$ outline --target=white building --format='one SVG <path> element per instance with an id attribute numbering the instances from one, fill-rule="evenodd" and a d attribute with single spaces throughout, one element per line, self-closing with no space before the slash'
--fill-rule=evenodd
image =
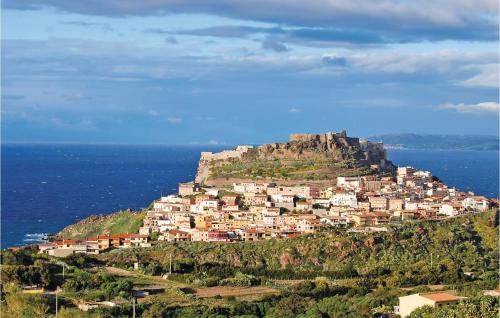
<path id="1" fill-rule="evenodd" d="M 428 305 L 434 307 L 439 307 L 447 305 L 452 305 L 457 303 L 466 297 L 459 296 L 446 292 L 431 292 L 429 293 L 414 294 L 406 296 L 399 297 L 399 305 L 395 309 L 395 313 L 400 315 L 403 318 L 409 316 L 411 312 L 420 307 Z"/>
<path id="2" fill-rule="evenodd" d="M 469 208 L 476 212 L 483 212 L 489 209 L 489 201 L 486 197 L 482 196 L 471 196 L 463 200 L 462 204 L 464 208 Z"/>
<path id="3" fill-rule="evenodd" d="M 354 208 L 356 208 L 358 204 L 357 205 L 357 200 L 356 195 L 352 193 L 342 192 L 338 192 L 334 194 L 330 200 L 330 203 L 334 206 L 344 206 Z"/>

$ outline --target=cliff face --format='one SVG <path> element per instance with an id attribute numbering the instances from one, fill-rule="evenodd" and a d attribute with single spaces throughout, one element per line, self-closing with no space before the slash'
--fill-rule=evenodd
<path id="1" fill-rule="evenodd" d="M 199 163 L 196 179 L 197 182 L 209 184 L 218 179 L 220 184 L 221 179 L 230 179 L 253 180 L 257 179 L 278 180 L 322 180 L 333 178 L 337 175 L 357 175 L 373 173 L 377 169 L 381 171 L 390 171 L 393 167 L 386 157 L 386 152 L 382 144 L 369 142 L 358 138 L 348 137 L 345 131 L 338 133 L 329 132 L 322 134 L 292 134 L 288 142 L 265 144 L 257 147 L 247 146 L 239 146 L 234 150 L 230 150 L 217 153 L 202 153 Z"/>

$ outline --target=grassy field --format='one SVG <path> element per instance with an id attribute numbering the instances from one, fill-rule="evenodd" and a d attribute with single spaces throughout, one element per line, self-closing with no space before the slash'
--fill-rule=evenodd
<path id="1" fill-rule="evenodd" d="M 73 225 L 67 227 L 60 232 L 60 235 L 65 239 L 81 239 L 86 237 L 104 234 L 136 233 L 137 233 L 147 212 L 120 211 L 112 214 L 106 215 L 91 216 Z"/>
<path id="2" fill-rule="evenodd" d="M 304 160 L 258 160 L 247 162 L 243 162 L 239 161 L 221 165 L 213 165 L 210 169 L 210 179 L 228 179 L 232 178 L 243 179 L 250 179 L 254 180 L 259 179 L 290 180 L 319 180 L 332 179 L 341 175 L 346 176 L 365 175 L 370 173 L 369 167 L 358 167 L 357 163 L 349 161 L 335 162 L 325 159 L 306 159 Z"/>

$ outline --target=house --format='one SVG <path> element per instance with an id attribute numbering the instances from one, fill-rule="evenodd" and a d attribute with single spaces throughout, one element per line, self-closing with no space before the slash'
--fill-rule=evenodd
<path id="1" fill-rule="evenodd" d="M 194 241 L 208 241 L 209 239 L 209 230 L 206 228 L 198 228 L 191 230 L 191 240 Z"/>
<path id="2" fill-rule="evenodd" d="M 482 196 L 470 196 L 472 197 L 468 197 L 462 201 L 463 208 L 470 209 L 475 212 L 483 212 L 489 209 L 489 201 L 486 197 Z"/>
<path id="3" fill-rule="evenodd" d="M 179 185 L 178 192 L 180 196 L 188 196 L 192 195 L 197 192 L 200 191 L 199 185 L 197 183 L 191 182 L 188 182 L 184 183 L 179 183 Z"/>
<path id="4" fill-rule="evenodd" d="M 263 206 L 267 201 L 267 195 L 265 194 L 257 194 L 250 192 L 246 193 L 244 193 L 244 202 L 246 205 Z"/>
<path id="5" fill-rule="evenodd" d="M 71 248 L 78 243 L 74 240 L 66 240 L 62 239 L 64 240 L 55 242 L 57 248 Z"/>
<path id="6" fill-rule="evenodd" d="M 403 208 L 403 200 L 401 199 L 390 198 L 388 204 L 388 209 L 389 211 L 393 211 L 402 210 Z"/>
<path id="7" fill-rule="evenodd" d="M 109 235 L 108 237 L 110 246 L 114 248 L 127 247 L 131 246 L 130 245 L 130 235 L 127 233 L 122 233 L 124 234 L 119 234 Z"/>
<path id="8" fill-rule="evenodd" d="M 370 204 L 370 208 L 373 210 L 387 210 L 388 208 L 388 201 L 387 197 L 381 196 L 380 197 L 374 196 L 370 196 L 369 199 Z"/>
<path id="9" fill-rule="evenodd" d="M 354 223 L 354 225 L 359 227 L 364 226 L 372 226 L 376 224 L 376 217 L 374 214 L 366 213 L 364 214 L 357 214 L 349 216 L 350 220 Z"/>
<path id="10" fill-rule="evenodd" d="M 245 241 L 256 241 L 260 240 L 265 239 L 265 232 L 261 230 L 255 229 L 247 229 L 242 231 L 242 239 Z"/>
<path id="11" fill-rule="evenodd" d="M 220 230 L 213 230 L 208 232 L 208 241 L 215 242 L 225 242 L 229 241 L 229 236 L 228 231 Z"/>
<path id="12" fill-rule="evenodd" d="M 297 223 L 297 230 L 301 232 L 308 233 L 313 233 L 317 232 L 321 229 L 322 225 L 319 219 L 315 219 L 301 218 Z"/>
<path id="13" fill-rule="evenodd" d="M 372 213 L 374 216 L 375 214 L 375 223 L 376 225 L 387 224 L 389 223 L 392 215 L 389 213 L 381 211 L 377 211 Z"/>
<path id="14" fill-rule="evenodd" d="M 265 183 L 261 184 L 253 183 L 233 183 L 233 191 L 239 193 L 260 193 L 265 192 L 269 184 Z"/>
<path id="15" fill-rule="evenodd" d="M 148 235 L 134 234 L 130 234 L 129 238 L 130 240 L 130 244 L 131 246 L 140 247 L 150 247 L 151 245 L 151 243 L 149 243 L 149 237 Z"/>
<path id="16" fill-rule="evenodd" d="M 167 232 L 166 232 L 163 237 L 165 241 L 174 242 L 190 241 L 190 234 L 186 232 L 178 230 L 171 230 Z"/>
<path id="17" fill-rule="evenodd" d="M 295 210 L 300 211 L 307 211 L 311 209 L 311 205 L 307 202 L 303 201 L 300 201 L 296 203 L 296 205 Z"/>
<path id="18" fill-rule="evenodd" d="M 355 194 L 354 193 L 338 192 L 331 197 L 330 202 L 333 206 L 344 206 L 348 207 L 355 208 L 358 206 L 357 198 Z"/>
<path id="19" fill-rule="evenodd" d="M 211 195 L 205 194 L 199 194 L 195 196 L 195 204 L 198 205 L 202 202 L 205 201 L 214 199 L 215 198 Z"/>
<path id="20" fill-rule="evenodd" d="M 349 222 L 347 218 L 343 216 L 325 216 L 320 219 L 320 220 L 322 223 L 327 224 L 331 226 L 335 226 L 346 227 L 348 226 Z"/>
<path id="21" fill-rule="evenodd" d="M 51 250 L 58 248 L 56 247 L 58 246 L 54 243 L 50 242 L 45 242 L 47 243 L 42 243 L 38 244 L 38 249 L 40 254 L 44 253 L 48 254 L 48 251 Z"/>
<path id="22" fill-rule="evenodd" d="M 428 293 L 424 293 L 408 295 L 408 296 L 399 297 L 399 306 L 395 308 L 396 313 L 397 313 L 403 318 L 409 316 L 411 312 L 420 307 L 428 305 L 428 306 L 437 307 L 456 304 L 465 297 L 458 296 L 447 292 L 432 292 Z"/>
<path id="23" fill-rule="evenodd" d="M 85 245 L 86 243 L 86 250 L 87 254 L 99 254 L 100 251 L 98 241 L 97 235 L 96 237 L 90 237 L 86 238 Z"/>
<path id="24" fill-rule="evenodd" d="M 400 221 L 412 220 L 416 218 L 418 214 L 418 210 L 402 210 L 400 211 L 396 211 L 394 212 L 394 216 L 398 217 L 402 220 Z"/>
<path id="25" fill-rule="evenodd" d="M 221 201 L 225 204 L 223 205 L 230 206 L 237 206 L 238 204 L 238 198 L 240 198 L 236 195 L 224 195 L 221 197 Z"/>
<path id="26" fill-rule="evenodd" d="M 442 214 L 451 217 L 453 217 L 461 214 L 464 209 L 464 208 L 460 203 L 456 202 L 452 202 L 450 203 L 446 203 L 441 205 L 439 209 L 439 214 Z"/>
<path id="27" fill-rule="evenodd" d="M 212 226 L 213 216 L 209 215 L 195 215 L 194 219 L 195 227 L 198 228 L 202 229 L 205 228 L 209 228 Z"/>
<path id="28" fill-rule="evenodd" d="M 310 198 L 319 196 L 319 188 L 315 186 L 278 186 L 276 187 L 270 187 L 266 190 L 268 195 L 291 195 L 296 196 L 302 198 Z"/>

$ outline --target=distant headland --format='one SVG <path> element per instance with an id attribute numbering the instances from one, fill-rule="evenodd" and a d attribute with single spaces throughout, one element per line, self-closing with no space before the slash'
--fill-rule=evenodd
<path id="1" fill-rule="evenodd" d="M 437 134 L 407 134 L 387 134 L 370 136 L 366 139 L 376 142 L 383 142 L 387 148 L 410 149 L 423 149 L 446 150 L 463 150 L 486 151 L 499 151 L 499 136 L 479 135 L 459 135 Z"/>

